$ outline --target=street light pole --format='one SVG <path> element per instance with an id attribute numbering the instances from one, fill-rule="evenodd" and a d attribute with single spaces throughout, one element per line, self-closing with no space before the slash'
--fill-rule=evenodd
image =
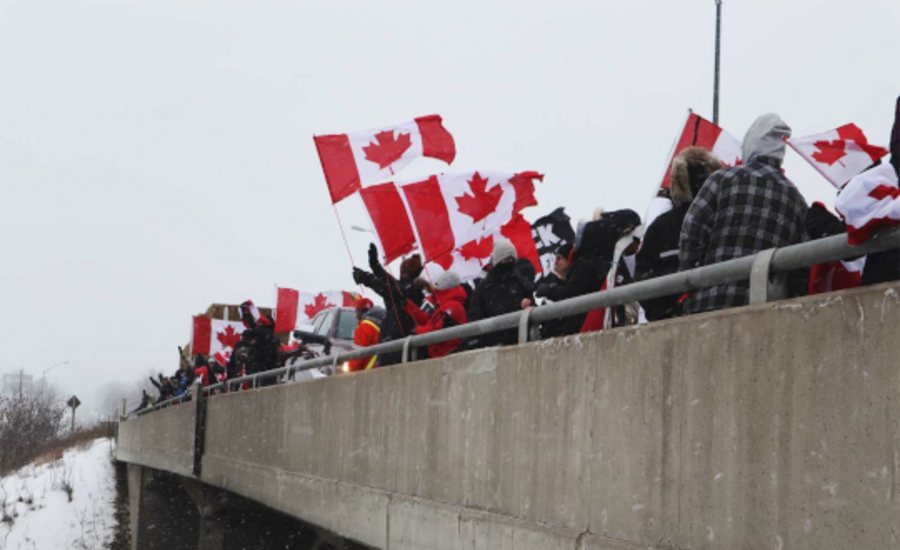
<path id="1" fill-rule="evenodd" d="M 713 123 L 719 125 L 719 100 L 720 80 L 721 28 L 721 22 L 722 6 L 723 0 L 715 0 L 716 4 L 716 26 L 715 49 L 715 62 L 714 85 L 713 108 Z"/>
<path id="2" fill-rule="evenodd" d="M 57 363 L 43 370 L 42 376 L 42 380 L 46 378 L 46 373 L 50 371 L 59 366 L 69 364 L 69 361 L 62 361 L 64 362 Z"/>

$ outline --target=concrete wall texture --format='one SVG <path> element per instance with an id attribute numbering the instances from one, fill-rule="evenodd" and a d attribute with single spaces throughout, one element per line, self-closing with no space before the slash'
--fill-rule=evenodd
<path id="1" fill-rule="evenodd" d="M 900 283 L 761 305 L 512 348 L 481 351 L 362 373 L 209 398 L 201 479 L 376 548 L 636 550 L 642 548 L 719 548 L 828 549 L 900 547 L 900 505 L 896 494 L 900 452 Z M 183 405 L 122 423 L 119 458 L 166 470 L 187 464 L 179 430 L 189 430 L 189 407 Z"/>

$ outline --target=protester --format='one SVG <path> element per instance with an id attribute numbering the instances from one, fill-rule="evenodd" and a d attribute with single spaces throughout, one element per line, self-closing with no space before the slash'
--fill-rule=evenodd
<path id="1" fill-rule="evenodd" d="M 491 258 L 491 266 L 486 276 L 472 294 L 467 313 L 468 321 L 471 322 L 525 309 L 534 304 L 533 290 L 534 270 L 532 266 L 530 275 L 522 272 L 522 266 L 517 265 L 517 252 L 515 247 L 509 240 L 499 239 L 495 241 Z M 468 348 L 515 344 L 519 341 L 516 328 L 474 338 L 467 343 Z"/>
<path id="2" fill-rule="evenodd" d="M 239 308 L 242 321 L 245 327 L 240 339 L 233 349 L 232 355 L 229 362 L 227 376 L 231 378 L 255 374 L 276 368 L 278 364 L 280 343 L 274 333 L 274 321 L 267 315 L 261 313 L 251 300 L 242 303 Z M 262 386 L 274 384 L 276 379 L 272 378 L 261 381 Z"/>
<path id="3" fill-rule="evenodd" d="M 626 209 L 616 211 L 604 212 L 600 218 L 585 224 L 580 240 L 573 254 L 573 262 L 567 276 L 566 284 L 558 293 L 554 293 L 551 298 L 557 301 L 596 292 L 602 289 L 614 260 L 616 245 L 621 238 L 633 232 L 641 223 L 640 216 L 632 210 Z M 581 332 L 588 314 L 581 314 L 564 318 L 561 334 L 568 335 Z"/>
<path id="4" fill-rule="evenodd" d="M 564 297 L 565 293 L 567 275 L 571 266 L 570 256 L 573 250 L 573 243 L 562 243 L 556 251 L 553 271 L 541 279 L 535 292 L 535 297 L 544 299 L 542 305 L 554 302 Z M 541 324 L 541 338 L 550 338 L 564 334 L 564 319 L 554 319 Z"/>
<path id="5" fill-rule="evenodd" d="M 355 307 L 356 315 L 359 322 L 354 333 L 354 343 L 358 349 L 378 344 L 380 340 L 381 327 L 385 314 L 384 308 L 376 307 L 370 298 L 360 297 L 356 302 Z M 350 360 L 347 367 L 350 372 L 373 369 L 377 366 L 378 356 L 373 356 Z"/>
<path id="6" fill-rule="evenodd" d="M 710 175 L 724 167 L 713 153 L 701 147 L 694 146 L 683 149 L 672 161 L 670 175 L 670 195 L 673 206 L 672 210 L 657 217 L 646 231 L 639 251 L 636 256 L 635 281 L 643 281 L 675 273 L 679 270 L 679 246 L 681 226 L 691 204 Z M 641 301 L 647 321 L 656 321 L 681 315 L 683 296 L 679 294 Z"/>
<path id="7" fill-rule="evenodd" d="M 434 304 L 433 312 L 428 313 L 411 301 L 407 300 L 405 304 L 405 311 L 413 317 L 418 325 L 415 329 L 415 334 L 422 334 L 466 323 L 467 319 L 466 308 L 468 295 L 461 283 L 459 275 L 451 269 L 442 273 L 435 279 L 432 287 Z M 462 341 L 457 339 L 428 346 L 428 358 L 434 358 L 443 357 L 457 350 Z"/>
<path id="8" fill-rule="evenodd" d="M 372 243 L 369 250 L 369 265 L 371 273 L 358 268 L 353 268 L 353 278 L 356 283 L 367 286 L 381 297 L 385 305 L 385 315 L 380 335 L 380 342 L 384 343 L 411 335 L 414 331 L 416 325 L 415 321 L 402 307 L 404 298 L 418 304 L 423 300 L 422 290 L 416 286 L 415 281 L 422 272 L 422 261 L 419 255 L 415 254 L 401 262 L 399 281 L 385 271 L 378 258 L 377 248 Z M 385 366 L 399 363 L 401 359 L 401 352 L 382 354 L 379 360 L 380 365 Z"/>
<path id="9" fill-rule="evenodd" d="M 743 165 L 719 171 L 710 176 L 689 208 L 681 228 L 679 263 L 681 270 L 687 270 L 757 253 L 763 250 L 795 244 L 804 241 L 807 205 L 799 191 L 786 179 L 781 170 L 786 145 L 784 139 L 790 137 L 790 127 L 776 114 L 767 114 L 758 118 L 749 129 L 743 141 Z M 707 287 L 691 294 L 683 305 L 686 314 L 746 305 L 749 300 L 749 281 Z M 794 286 L 807 286 L 805 281 Z"/>

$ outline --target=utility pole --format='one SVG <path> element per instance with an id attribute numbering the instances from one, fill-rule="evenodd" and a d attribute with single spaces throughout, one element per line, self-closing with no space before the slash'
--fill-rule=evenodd
<path id="1" fill-rule="evenodd" d="M 713 123 L 719 126 L 719 101 L 720 79 L 721 35 L 721 24 L 722 6 L 723 0 L 715 0 L 716 4 L 716 26 L 715 49 L 714 95 L 713 98 Z"/>

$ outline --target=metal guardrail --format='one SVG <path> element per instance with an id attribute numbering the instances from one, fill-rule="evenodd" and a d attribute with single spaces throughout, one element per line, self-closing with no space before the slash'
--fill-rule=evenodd
<path id="1" fill-rule="evenodd" d="M 451 340 L 466 339 L 504 330 L 518 329 L 519 343 L 531 341 L 531 329 L 541 322 L 586 313 L 596 309 L 614 307 L 625 303 L 678 294 L 721 284 L 750 280 L 750 304 L 779 300 L 786 296 L 786 274 L 790 271 L 832 261 L 848 259 L 900 247 L 900 227 L 878 229 L 867 242 L 859 246 L 848 245 L 846 234 L 838 235 L 782 248 L 763 251 L 756 254 L 636 283 L 606 291 L 602 291 L 428 333 L 334 355 L 312 359 L 293 366 L 287 366 L 230 380 L 203 388 L 203 395 L 210 395 L 245 383 L 256 389 L 262 380 L 284 376 L 289 379 L 293 373 L 329 366 L 336 368 L 345 361 L 401 351 L 403 363 L 415 361 L 417 349 Z M 140 415 L 191 399 L 187 393 L 135 413 Z"/>

